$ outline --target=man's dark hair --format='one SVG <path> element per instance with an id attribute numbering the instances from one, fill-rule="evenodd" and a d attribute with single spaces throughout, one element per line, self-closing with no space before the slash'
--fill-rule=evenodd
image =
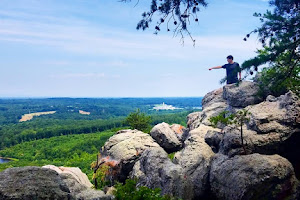
<path id="1" fill-rule="evenodd" d="M 232 59 L 233 61 L 233 57 L 234 56 L 230 55 L 226 57 L 228 58 L 226 59 Z"/>

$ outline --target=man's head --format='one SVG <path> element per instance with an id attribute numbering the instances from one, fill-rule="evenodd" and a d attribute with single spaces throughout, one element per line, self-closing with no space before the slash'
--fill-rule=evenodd
<path id="1" fill-rule="evenodd" d="M 233 57 L 234 56 L 231 55 L 227 56 L 227 59 L 228 63 L 232 63 L 233 61 Z"/>

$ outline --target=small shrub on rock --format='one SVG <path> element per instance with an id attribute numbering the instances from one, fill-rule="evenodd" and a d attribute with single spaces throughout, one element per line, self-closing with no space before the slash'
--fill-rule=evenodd
<path id="1" fill-rule="evenodd" d="M 175 198 L 165 195 L 163 196 L 159 193 L 162 191 L 158 188 L 154 189 L 153 190 L 145 186 L 137 187 L 137 180 L 127 179 L 125 184 L 124 185 L 120 183 L 119 183 L 115 185 L 116 191 L 114 192 L 115 198 L 117 200 L 125 200 L 123 199 L 130 200 L 176 200 Z"/>

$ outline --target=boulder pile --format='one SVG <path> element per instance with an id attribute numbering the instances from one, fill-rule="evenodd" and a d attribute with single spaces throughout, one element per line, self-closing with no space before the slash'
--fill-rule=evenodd
<path id="1" fill-rule="evenodd" d="M 233 200 L 255 200 L 259 199 L 290 200 L 296 200 L 300 198 L 300 147 L 300 100 L 295 94 L 289 92 L 279 97 L 268 96 L 265 100 L 257 95 L 258 87 L 256 83 L 245 81 L 238 85 L 232 84 L 208 93 L 202 100 L 202 111 L 189 114 L 187 118 L 187 128 L 177 124 L 170 125 L 166 123 L 157 124 L 149 134 L 136 130 L 123 130 L 118 132 L 108 140 L 102 148 L 101 153 L 105 159 L 117 163 L 119 169 L 117 175 L 113 177 L 116 181 L 123 182 L 128 178 L 136 178 L 138 186 L 146 186 L 153 189 L 160 188 L 162 193 L 188 200 L 200 199 Z M 67 172 L 66 169 L 53 169 L 46 168 L 30 167 L 8 169 L 0 173 L 0 199 L 111 199 L 110 195 L 106 195 L 101 191 L 95 191 L 89 188 L 89 184 L 84 184 L 85 180 L 73 175 L 76 170 L 71 170 L 67 173 L 60 173 L 60 170 Z M 217 123 L 216 127 L 212 125 L 209 119 L 225 111 L 229 114 L 233 114 L 242 109 L 247 110 L 249 114 L 249 120 L 242 125 L 244 146 L 241 141 L 241 127 Z"/>
<path id="2" fill-rule="evenodd" d="M 206 94 L 202 101 L 203 111 L 192 113 L 187 116 L 187 128 L 177 125 L 171 125 L 164 123 L 156 125 L 149 134 L 143 133 L 136 130 L 127 130 L 119 132 L 106 142 L 104 147 L 107 156 L 112 156 L 119 159 L 121 163 L 131 163 L 126 166 L 120 165 L 125 168 L 123 176 L 119 181 L 124 181 L 124 177 L 137 179 L 139 186 L 146 186 L 152 188 L 160 188 L 163 194 L 169 194 L 186 200 L 199 199 L 226 199 L 230 200 L 251 199 L 299 199 L 300 152 L 297 146 L 300 142 L 300 99 L 291 92 L 276 98 L 270 95 L 265 101 L 257 95 L 258 87 L 256 83 L 244 81 L 239 85 L 232 84 Z M 217 127 L 213 127 L 209 119 L 225 111 L 229 113 L 235 113 L 242 109 L 248 110 L 250 120 L 243 125 L 245 152 L 241 142 L 240 129 L 231 125 L 226 126 L 218 123 Z M 128 139 L 132 137 L 136 137 L 137 132 L 143 139 Z M 111 151 L 112 147 L 116 147 L 117 151 Z M 127 153 L 129 148 L 132 153 Z M 169 155 L 173 154 L 171 160 Z"/>

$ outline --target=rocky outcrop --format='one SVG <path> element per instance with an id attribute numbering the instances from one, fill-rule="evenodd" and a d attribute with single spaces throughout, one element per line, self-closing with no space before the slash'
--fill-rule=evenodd
<path id="1" fill-rule="evenodd" d="M 222 88 L 209 93 L 202 99 L 203 111 L 189 114 L 187 118 L 187 129 L 179 125 L 169 125 L 163 122 L 152 129 L 151 136 L 144 136 L 148 142 L 145 146 L 141 140 L 137 139 L 138 144 L 131 140 L 127 141 L 129 136 L 122 136 L 118 139 L 114 138 L 104 147 L 106 153 L 120 160 L 128 160 L 123 165 L 126 177 L 130 171 L 130 178 L 137 178 L 139 186 L 146 186 L 152 188 L 161 188 L 163 194 L 168 194 L 188 200 L 197 199 L 223 199 L 227 200 L 258 199 L 296 199 L 300 197 L 296 190 L 300 188 L 299 182 L 296 177 L 300 175 L 299 145 L 300 139 L 299 123 L 300 105 L 298 97 L 291 92 L 279 97 L 268 96 L 266 101 L 261 103 L 262 99 L 257 96 L 258 88 L 256 83 L 242 82 L 239 86 L 235 84 L 227 85 Z M 213 128 L 209 120 L 212 116 L 216 116 L 225 110 L 230 114 L 244 108 L 249 111 L 249 121 L 242 126 L 243 130 L 244 147 L 242 146 L 240 126 L 230 125 L 226 126 L 218 124 L 218 128 Z M 126 153 L 129 146 L 134 149 L 138 145 L 143 145 L 142 151 Z M 176 151 L 172 162 L 168 157 L 168 153 Z M 118 134 L 126 134 L 133 131 L 126 130 Z M 116 151 L 112 151 L 113 146 L 117 146 Z M 154 140 L 150 139 L 152 135 Z"/>
<path id="2" fill-rule="evenodd" d="M 68 174 L 63 174 L 59 175 L 56 171 L 48 168 L 32 167 L 24 167 L 20 168 L 11 168 L 7 169 L 0 173 L 0 200 L 21 200 L 44 199 L 64 199 L 68 200 L 73 199 L 90 199 L 107 200 L 111 199 L 111 196 L 107 196 L 101 191 L 97 191 L 87 187 L 79 183 L 72 175 Z"/>
<path id="3" fill-rule="evenodd" d="M 174 131 L 174 132 L 179 140 L 179 141 L 184 142 L 188 135 L 188 129 L 183 126 L 179 124 L 174 124 L 169 127 Z"/>
<path id="4" fill-rule="evenodd" d="M 194 113 L 190 113 L 187 117 L 187 129 L 191 131 L 192 130 L 199 127 L 201 123 L 201 112 L 192 112 Z"/>
<path id="5" fill-rule="evenodd" d="M 83 200 L 109 200 L 113 199 L 113 196 L 111 195 L 106 195 L 103 191 L 99 190 L 96 190 L 86 186 L 79 183 L 75 177 L 71 174 L 67 173 L 60 174 L 60 175 L 62 179 L 66 184 L 69 189 L 71 194 L 76 198 L 74 199 Z"/>
<path id="6" fill-rule="evenodd" d="M 218 89 L 208 93 L 203 97 L 202 102 L 202 108 L 204 109 L 214 104 L 215 103 L 226 102 L 224 98 L 223 97 L 223 88 L 220 88 Z"/>
<path id="7" fill-rule="evenodd" d="M 272 132 L 287 134 L 293 133 L 297 127 L 299 132 L 300 118 L 300 101 L 296 95 L 290 92 L 277 98 L 273 98 L 269 97 L 267 101 L 261 103 L 256 105 L 247 107 L 247 108 L 251 114 L 249 115 L 251 116 L 249 124 L 249 129 L 256 131 L 259 134 L 266 134 Z"/>
<path id="8" fill-rule="evenodd" d="M 120 177 L 118 177 L 119 181 L 124 181 L 127 177 L 132 169 L 135 163 L 141 155 L 143 151 L 151 147 L 160 147 L 153 139 L 150 135 L 137 130 L 122 130 L 119 131 L 107 141 L 104 145 L 102 150 L 104 155 L 106 155 L 119 162 L 120 170 Z"/>
<path id="9" fill-rule="evenodd" d="M 220 132 L 222 131 L 209 130 L 205 135 L 205 141 L 211 148 L 213 152 L 217 153 L 219 150 L 221 141 L 222 141 L 224 137 L 224 133 Z"/>
<path id="10" fill-rule="evenodd" d="M 237 156 L 230 158 L 219 153 L 214 159 L 211 166 L 210 175 L 210 183 L 212 192 L 216 195 L 218 199 L 225 199 L 236 200 L 245 199 L 249 200 L 264 199 L 297 199 L 297 190 L 298 182 L 295 176 L 293 168 L 289 161 L 278 155 L 272 155 L 270 156 L 266 155 L 254 154 L 241 156 Z"/>
<path id="11" fill-rule="evenodd" d="M 170 194 L 180 198 L 184 197 L 184 189 L 185 189 L 184 185 L 182 169 L 181 167 L 172 163 L 167 154 L 163 149 L 159 147 L 151 148 L 144 151 L 139 161 L 135 164 L 131 173 L 131 178 L 136 178 L 138 181 L 138 185 L 146 186 L 153 189 L 156 188 L 161 188 L 163 194 Z"/>
<path id="12" fill-rule="evenodd" d="M 208 144 L 206 143 L 204 138 L 207 131 L 212 130 L 218 131 L 219 130 L 208 126 L 203 125 L 191 131 L 189 136 L 184 144 L 185 148 L 175 154 L 174 162 L 180 165 L 183 170 L 183 172 L 185 179 L 190 191 L 189 199 L 200 198 L 204 196 L 208 193 L 209 183 L 209 176 L 210 164 L 211 160 L 214 155 L 214 153 Z"/>
<path id="13" fill-rule="evenodd" d="M 300 117 L 300 101 L 296 95 L 290 92 L 277 98 L 269 96 L 267 101 L 244 108 L 250 112 L 250 120 L 243 128 L 243 132 L 246 150 L 248 154 L 253 153 L 270 154 L 278 154 L 288 159 L 293 165 L 295 169 L 297 177 L 300 178 L 300 161 L 299 157 L 300 151 L 298 147 L 300 140 L 299 115 Z M 238 154 L 244 154 L 241 143 L 240 130 L 234 127 L 227 126 L 223 129 L 224 135 L 219 146 L 220 152 L 231 157 Z M 218 143 L 217 139 L 212 138 L 212 142 Z"/>
<path id="14" fill-rule="evenodd" d="M 251 105 L 259 103 L 263 101 L 263 98 L 258 95 L 259 88 L 258 84 L 254 82 L 244 81 L 239 83 L 239 85 L 233 84 L 228 84 L 223 87 L 223 99 L 227 100 L 228 105 L 235 107 L 241 107 L 243 108 L 249 105 Z"/>
<path id="15" fill-rule="evenodd" d="M 82 185 L 83 185 L 89 188 L 93 187 L 93 186 L 89 180 L 86 174 L 83 173 L 80 169 L 81 168 L 75 167 L 62 167 L 64 166 L 59 167 L 52 165 L 47 165 L 42 167 L 43 168 L 48 168 L 54 170 L 59 174 L 69 174 L 76 179 L 76 181 Z"/>
<path id="16" fill-rule="evenodd" d="M 20 200 L 43 199 L 76 199 L 71 193 L 65 182 L 61 178 L 55 171 L 48 169 L 44 169 L 37 167 L 24 167 L 22 168 L 11 168 L 7 169 L 0 173 L 0 199 L 9 200 L 16 199 Z"/>
<path id="17" fill-rule="evenodd" d="M 179 134 L 181 135 L 183 134 L 182 130 L 176 130 L 176 127 L 173 126 L 173 129 L 171 128 L 169 124 L 163 122 L 163 123 L 158 124 L 155 126 L 153 128 L 150 132 L 150 134 L 155 141 L 163 148 L 169 153 L 176 151 L 180 149 L 182 145 L 182 143 L 180 140 L 180 136 L 178 136 Z M 175 128 L 175 132 L 174 130 Z"/>

